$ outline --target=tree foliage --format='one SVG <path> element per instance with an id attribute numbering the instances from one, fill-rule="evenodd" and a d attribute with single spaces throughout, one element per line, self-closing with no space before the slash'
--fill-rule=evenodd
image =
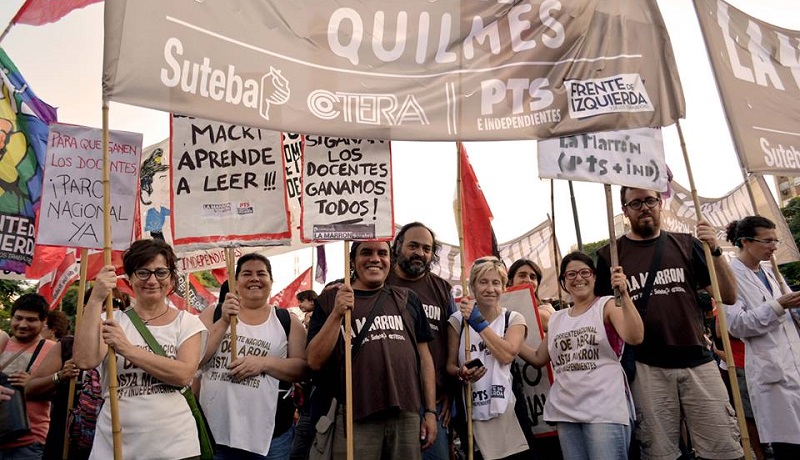
<path id="1" fill-rule="evenodd" d="M 21 295 L 33 291 L 35 286 L 30 283 L 25 281 L 5 280 L 0 280 L 0 329 L 7 331 L 10 329 L 10 314 L 11 306 L 14 300 Z"/>
<path id="2" fill-rule="evenodd" d="M 782 208 L 782 212 L 796 245 L 800 246 L 800 197 L 795 197 L 790 201 L 786 207 Z M 792 286 L 800 284 L 800 262 L 785 263 L 779 267 L 787 283 Z"/>

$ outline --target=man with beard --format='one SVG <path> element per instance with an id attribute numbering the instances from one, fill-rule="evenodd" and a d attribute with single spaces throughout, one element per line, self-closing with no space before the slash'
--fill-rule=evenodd
<path id="1" fill-rule="evenodd" d="M 344 396 L 345 383 L 343 326 L 346 310 L 351 310 L 352 334 L 352 362 L 353 400 L 346 402 L 353 407 L 353 433 L 346 433 L 358 441 L 357 458 L 367 460 L 390 459 L 421 459 L 420 444 L 424 450 L 430 447 L 436 438 L 435 383 L 434 368 L 428 345 L 432 338 L 429 324 L 425 319 L 419 299 L 412 290 L 384 284 L 391 268 L 390 247 L 387 242 L 353 242 L 350 252 L 352 285 L 342 285 L 325 290 L 317 299 L 309 328 L 307 352 L 309 367 L 316 372 L 325 371 L 328 392 L 332 391 L 338 402 L 332 449 L 334 459 L 345 458 L 346 451 Z M 421 417 L 419 411 L 423 403 L 425 408 Z"/>
<path id="2" fill-rule="evenodd" d="M 659 192 L 622 186 L 621 199 L 624 215 L 630 220 L 631 230 L 617 240 L 619 264 L 628 276 L 629 292 L 645 324 L 644 342 L 633 348 L 635 367 L 628 368 L 636 410 L 637 422 L 636 437 L 640 443 L 642 459 L 676 459 L 680 457 L 680 437 L 681 415 L 685 418 L 692 445 L 699 458 L 718 459 L 742 458 L 744 452 L 738 442 L 738 428 L 723 384 L 703 335 L 703 315 L 698 304 L 697 291 L 699 286 L 711 292 L 711 283 L 701 241 L 708 244 L 712 254 L 722 300 L 726 305 L 736 302 L 736 282 L 728 263 L 722 254 L 713 228 L 704 221 L 698 222 L 696 239 L 689 234 L 667 232 L 660 229 L 662 200 Z M 598 252 L 596 291 L 598 295 L 610 295 L 610 249 L 607 245 Z"/>
<path id="3" fill-rule="evenodd" d="M 0 352 L 0 368 L 8 377 L 8 382 L 17 391 L 23 391 L 33 371 L 38 368 L 55 343 L 44 339 L 41 335 L 42 327 L 48 311 L 48 303 L 40 294 L 31 293 L 20 296 L 11 306 L 11 336 Z M 26 403 L 27 414 L 30 422 L 30 432 L 16 439 L 0 444 L 0 459 L 16 459 L 41 458 L 50 422 L 50 402 L 46 400 L 34 401 L 29 399 Z M 58 374 L 53 375 L 53 381 L 58 382 Z"/>
<path id="4" fill-rule="evenodd" d="M 392 245 L 392 256 L 394 263 L 386 284 L 408 288 L 414 291 L 420 299 L 434 338 L 429 344 L 436 372 L 436 392 L 438 428 L 436 441 L 431 448 L 423 452 L 423 459 L 428 460 L 446 460 L 450 458 L 448 428 L 450 420 L 450 409 L 452 398 L 448 390 L 451 386 L 449 382 L 450 378 L 446 371 L 447 357 L 447 330 L 446 323 L 451 313 L 455 312 L 455 304 L 451 294 L 452 285 L 430 271 L 432 264 L 438 263 L 438 251 L 442 246 L 435 238 L 434 232 L 420 222 L 413 222 L 401 227 Z"/>

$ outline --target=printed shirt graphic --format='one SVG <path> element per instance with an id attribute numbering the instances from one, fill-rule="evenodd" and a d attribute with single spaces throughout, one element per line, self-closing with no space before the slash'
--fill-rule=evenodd
<path id="1" fill-rule="evenodd" d="M 178 392 L 178 388 L 162 382 L 135 366 L 122 356 L 118 355 L 117 368 L 120 423 L 128 434 L 123 436 L 123 451 L 130 455 L 135 453 L 138 458 L 184 458 L 197 456 L 200 452 L 195 421 L 183 396 Z M 202 334 L 201 349 L 205 349 L 207 330 L 197 317 L 182 310 L 171 324 L 160 326 L 147 326 L 158 343 L 162 345 L 167 356 L 174 359 L 180 346 L 188 339 L 198 333 Z M 91 460 L 105 460 L 113 457 L 113 445 L 110 414 L 108 369 L 105 360 L 100 367 L 105 402 L 98 417 L 96 431 L 91 456 Z M 148 350 L 144 339 L 124 312 L 116 311 L 114 315 L 132 345 Z M 182 427 L 179 431 L 174 427 Z M 163 435 L 170 432 L 170 436 Z"/>
<path id="2" fill-rule="evenodd" d="M 228 330 L 219 345 L 214 356 L 203 368 L 200 399 L 216 442 L 236 449 L 240 449 L 266 456 L 269 450 L 274 429 L 277 403 L 279 383 L 278 379 L 264 373 L 241 380 L 232 380 L 228 370 L 231 360 L 231 336 Z M 275 310 L 278 307 L 272 306 L 267 320 L 260 324 L 252 325 L 239 321 L 237 328 L 237 351 L 238 357 L 248 356 L 286 358 L 288 354 L 288 341 Z"/>
<path id="3" fill-rule="evenodd" d="M 550 319 L 548 335 L 548 350 L 556 377 L 545 405 L 544 417 L 547 422 L 609 423 L 627 424 L 630 416 L 627 409 L 625 375 L 615 351 L 609 341 L 604 324 L 604 307 L 611 297 L 598 297 L 589 309 L 577 316 L 571 316 L 572 309 L 557 311 Z"/>

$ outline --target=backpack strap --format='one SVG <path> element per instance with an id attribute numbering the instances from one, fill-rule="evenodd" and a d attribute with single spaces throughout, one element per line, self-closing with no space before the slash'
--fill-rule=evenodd
<path id="1" fill-rule="evenodd" d="M 282 326 L 287 339 L 288 340 L 290 335 L 291 327 L 291 313 L 287 309 L 281 308 L 277 306 L 273 306 L 276 310 L 276 314 Z"/>

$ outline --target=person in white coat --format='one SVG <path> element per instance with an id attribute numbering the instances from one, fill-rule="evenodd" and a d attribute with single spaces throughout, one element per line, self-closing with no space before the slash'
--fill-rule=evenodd
<path id="1" fill-rule="evenodd" d="M 769 262 L 779 244 L 775 223 L 761 216 L 749 216 L 741 220 L 730 223 L 727 229 L 727 239 L 740 249 L 738 256 L 730 262 L 736 278 L 738 297 L 736 304 L 725 307 L 729 333 L 745 341 L 745 367 L 747 383 L 761 441 L 772 443 L 776 460 L 800 458 L 800 331 L 798 327 L 800 316 L 800 292 L 791 292 L 785 282 L 774 273 Z"/>

